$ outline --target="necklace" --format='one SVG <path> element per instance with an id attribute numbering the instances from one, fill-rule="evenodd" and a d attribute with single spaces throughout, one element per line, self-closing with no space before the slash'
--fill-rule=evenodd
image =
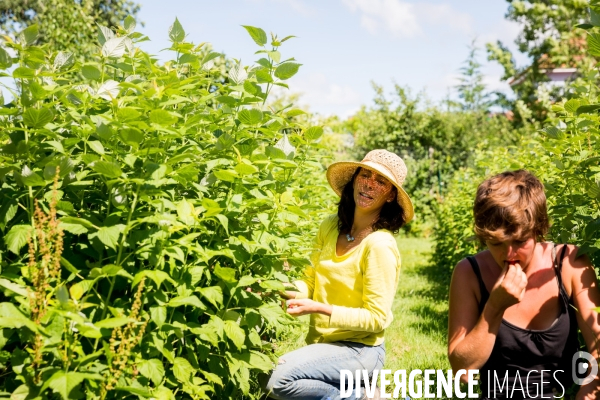
<path id="1" fill-rule="evenodd" d="M 353 234 L 352 236 L 352 229 L 351 232 L 346 234 L 346 238 L 348 242 L 352 242 L 356 240 L 356 238 Z M 365 232 L 369 232 L 367 231 L 372 230 L 372 227 L 375 222 L 378 218 L 377 216 L 371 223 L 367 228 L 368 229 L 362 229 L 364 230 L 359 233 Z M 357 236 L 359 236 L 358 234 Z"/>

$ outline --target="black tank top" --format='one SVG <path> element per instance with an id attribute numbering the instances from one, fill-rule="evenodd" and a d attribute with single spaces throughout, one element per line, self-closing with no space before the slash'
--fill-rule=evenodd
<path id="1" fill-rule="evenodd" d="M 553 388 L 557 396 L 563 394 L 573 383 L 571 371 L 572 357 L 578 350 L 577 324 L 575 311 L 564 287 L 561 274 L 563 257 L 567 246 L 563 247 L 558 263 L 555 256 L 556 252 L 553 244 L 552 254 L 553 264 L 559 288 L 560 314 L 551 326 L 544 330 L 533 330 L 516 327 L 503 319 L 499 329 L 493 349 L 486 363 L 480 370 L 482 399 L 526 399 L 548 397 L 553 398 Z M 478 263 L 474 257 L 467 257 L 478 279 L 481 295 L 479 306 L 480 315 L 490 296 L 482 278 Z"/>

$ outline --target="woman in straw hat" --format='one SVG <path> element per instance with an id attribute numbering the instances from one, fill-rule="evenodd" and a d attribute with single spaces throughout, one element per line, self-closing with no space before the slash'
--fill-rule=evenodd
<path id="1" fill-rule="evenodd" d="M 269 395 L 276 399 L 340 399 L 340 370 L 360 371 L 367 370 L 369 374 L 383 367 L 385 353 L 384 342 L 384 331 L 392 321 L 391 308 L 399 277 L 400 256 L 394 236 L 402 226 L 413 218 L 413 206 L 402 185 L 406 176 L 406 166 L 400 157 L 385 150 L 373 150 L 360 162 L 341 162 L 332 164 L 327 171 L 328 182 L 340 198 L 337 214 L 329 216 L 322 222 L 316 238 L 310 266 L 306 269 L 304 279 L 295 282 L 297 291 L 286 291 L 287 311 L 292 316 L 310 315 L 310 327 L 306 340 L 309 345 L 281 356 L 266 385 Z M 378 389 L 372 385 L 371 390 L 360 389 L 359 398 L 379 398 Z M 357 399 L 356 388 L 348 399 Z"/>

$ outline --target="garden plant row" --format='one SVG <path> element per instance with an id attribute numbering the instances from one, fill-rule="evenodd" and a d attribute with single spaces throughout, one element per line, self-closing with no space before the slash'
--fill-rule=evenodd
<path id="1" fill-rule="evenodd" d="M 71 54 L 37 46 L 38 26 L 27 27 L 15 40 L 5 36 L 0 48 L 0 83 L 14 78 L 15 85 L 3 85 L 0 104 L 0 392 L 15 399 L 60 397 L 64 399 L 154 398 L 159 399 L 257 398 L 256 374 L 270 370 L 275 339 L 288 328 L 289 319 L 279 306 L 276 295 L 290 275 L 307 263 L 306 244 L 329 200 L 320 178 L 325 151 L 318 142 L 324 131 L 305 112 L 290 105 L 267 107 L 267 97 L 274 87 L 281 86 L 298 71 L 300 64 L 282 56 L 279 49 L 290 37 L 280 39 L 255 27 L 244 27 L 258 46 L 258 61 L 252 67 L 227 59 L 205 44 L 195 45 L 187 41 L 184 29 L 176 19 L 169 31 L 171 60 L 162 64 L 137 46 L 147 38 L 136 31 L 133 17 L 115 31 L 100 26 L 98 58 L 82 64 Z M 12 92 L 12 100 L 6 106 L 2 94 Z"/>

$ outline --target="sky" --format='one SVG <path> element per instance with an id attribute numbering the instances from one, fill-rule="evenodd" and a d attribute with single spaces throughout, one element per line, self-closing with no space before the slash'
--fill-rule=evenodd
<path id="1" fill-rule="evenodd" d="M 485 43 L 500 40 L 514 50 L 514 40 L 519 32 L 519 25 L 504 19 L 508 6 L 507 0 L 231 0 L 137 0 L 142 7 L 138 17 L 145 25 L 138 29 L 152 39 L 141 47 L 166 61 L 172 55 L 161 49 L 169 47 L 168 31 L 176 16 L 185 29 L 188 41 L 195 43 L 209 42 L 215 50 L 242 61 L 243 65 L 252 65 L 259 57 L 253 53 L 259 49 L 241 25 L 256 26 L 281 37 L 295 35 L 281 47 L 282 58 L 294 57 L 302 66 L 297 75 L 288 81 L 291 92 L 301 93 L 300 103 L 315 112 L 325 115 L 335 114 L 343 118 L 351 115 L 363 105 L 371 105 L 374 95 L 372 82 L 382 85 L 389 94 L 396 83 L 410 88 L 413 94 L 424 92 L 434 103 L 454 93 L 452 88 L 456 86 L 461 67 L 469 53 L 469 45 L 474 39 L 480 49 L 479 56 L 488 89 L 510 92 L 508 85 L 500 80 L 502 68 L 495 63 L 486 61 Z M 523 64 L 527 59 L 522 56 L 516 59 Z"/>

